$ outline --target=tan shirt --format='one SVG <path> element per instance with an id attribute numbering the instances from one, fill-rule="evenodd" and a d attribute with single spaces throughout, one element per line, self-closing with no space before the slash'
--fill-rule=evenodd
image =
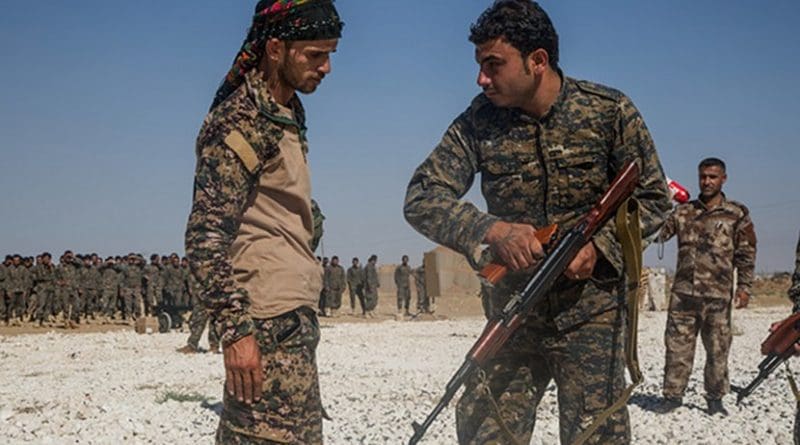
<path id="1" fill-rule="evenodd" d="M 248 204 L 241 218 L 241 224 L 230 251 L 236 284 L 248 291 L 251 302 L 249 313 L 254 318 L 271 318 L 303 306 L 316 307 L 322 286 L 322 269 L 309 246 L 313 233 L 313 221 L 311 207 L 311 188 L 309 168 L 296 127 L 287 126 L 279 143 L 280 154 L 269 161 L 253 193 L 248 198 Z M 290 109 L 281 106 L 280 115 L 289 118 L 293 117 Z"/>

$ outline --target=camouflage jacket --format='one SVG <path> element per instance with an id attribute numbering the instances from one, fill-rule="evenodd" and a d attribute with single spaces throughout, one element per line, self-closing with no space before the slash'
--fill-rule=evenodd
<path id="1" fill-rule="evenodd" d="M 7 292 L 25 292 L 30 289 L 28 285 L 30 274 L 30 270 L 21 264 L 18 266 L 9 266 L 6 282 L 6 288 Z"/>
<path id="2" fill-rule="evenodd" d="M 346 287 L 346 278 L 344 269 L 340 264 L 335 266 L 330 266 L 325 269 L 323 280 L 325 289 L 334 293 L 342 293 Z"/>
<path id="3" fill-rule="evenodd" d="M 796 250 L 795 264 L 795 268 L 794 272 L 792 276 L 792 283 L 790 288 L 788 292 L 789 297 L 794 305 L 793 311 L 796 312 L 800 311 L 800 240 L 799 238 Z"/>
<path id="4" fill-rule="evenodd" d="M 748 209 L 742 204 L 724 199 L 719 206 L 709 209 L 699 199 L 680 205 L 669 215 L 660 235 L 660 239 L 665 241 L 677 235 L 678 239 L 678 258 L 672 291 L 686 295 L 711 298 L 730 299 L 733 295 L 733 275 L 736 268 L 738 275 L 737 292 L 746 291 L 749 295 L 753 280 L 756 252 L 756 237 L 753 224 L 750 218 Z"/>
<path id="5" fill-rule="evenodd" d="M 415 285 L 418 290 L 425 290 L 425 270 L 423 265 L 413 270 L 414 277 L 415 281 Z"/>
<path id="6" fill-rule="evenodd" d="M 279 143 L 286 129 L 292 127 L 298 130 L 304 154 L 308 151 L 305 135 L 305 113 L 298 97 L 294 96 L 287 106 L 294 111 L 296 121 L 277 116 L 279 109 L 267 92 L 267 86 L 257 69 L 246 75 L 246 81 L 228 98 L 207 115 L 197 140 L 196 149 L 197 161 L 196 165 L 192 208 L 186 230 L 185 245 L 191 268 L 202 290 L 199 296 L 211 313 L 218 334 L 224 345 L 254 332 L 254 322 L 248 312 L 250 301 L 247 291 L 235 283 L 229 251 L 241 224 L 240 217 L 247 205 L 247 200 L 262 174 L 268 173 L 269 161 L 280 154 Z M 240 135 L 253 149 L 253 153 L 238 153 L 228 141 L 229 136 Z"/>
<path id="7" fill-rule="evenodd" d="M 476 253 L 490 227 L 499 220 L 528 224 L 540 228 L 554 223 L 564 229 L 569 228 L 594 205 L 626 161 L 635 160 L 640 166 L 640 181 L 633 195 L 640 203 L 643 237 L 649 237 L 657 232 L 670 205 L 665 179 L 654 144 L 640 114 L 628 97 L 611 88 L 562 76 L 563 81 L 559 96 L 545 116 L 537 119 L 517 109 L 496 107 L 482 94 L 451 124 L 440 143 L 414 173 L 407 190 L 404 212 L 409 223 L 426 237 L 465 255 L 473 266 L 477 266 Z M 541 307 L 541 321 L 552 322 L 557 329 L 565 329 L 618 305 L 620 301 L 623 271 L 622 251 L 611 222 L 599 230 L 592 240 L 598 252 L 598 261 L 591 280 L 577 282 L 562 282 L 550 297 L 550 303 Z M 511 293 L 523 283 L 524 275 L 515 273 L 495 288 L 490 299 L 502 306 Z M 471 187 L 477 173 L 481 173 L 481 190 L 489 212 L 484 213 L 471 203 L 461 200 Z"/>
<path id="8" fill-rule="evenodd" d="M 141 291 L 143 279 L 143 271 L 141 267 L 135 265 L 126 264 L 122 265 L 118 265 L 117 267 L 120 272 L 121 278 L 120 287 L 127 289 L 131 289 L 137 291 Z"/>
<path id="9" fill-rule="evenodd" d="M 4 264 L 0 263 L 0 298 L 3 298 L 5 291 L 7 287 L 8 277 L 8 269 Z"/>
<path id="10" fill-rule="evenodd" d="M 34 281 L 34 285 L 37 291 L 52 290 L 54 286 L 56 277 L 55 268 L 52 264 L 46 266 L 45 264 L 36 264 L 32 270 L 32 274 Z"/>
<path id="11" fill-rule="evenodd" d="M 379 278 L 376 266 L 374 264 L 368 263 L 364 270 L 365 278 L 365 282 L 364 280 L 366 290 L 372 291 L 376 291 L 380 286 Z"/>
<path id="12" fill-rule="evenodd" d="M 184 277 L 182 272 L 182 268 L 169 264 L 164 266 L 161 277 L 161 283 L 163 288 L 174 294 L 179 295 L 182 291 L 184 286 L 183 285 Z"/>
<path id="13" fill-rule="evenodd" d="M 160 289 L 162 286 L 162 272 L 161 267 L 155 264 L 151 263 L 145 266 L 143 270 L 144 277 L 146 281 L 147 287 L 150 289 Z"/>
<path id="14" fill-rule="evenodd" d="M 98 267 L 92 265 L 88 267 L 84 266 L 82 269 L 81 278 L 81 284 L 83 289 L 94 291 L 100 289 L 102 284 L 102 278 L 101 273 Z"/>
<path id="15" fill-rule="evenodd" d="M 60 263 L 56 268 L 55 274 L 57 287 L 65 288 L 72 292 L 77 292 L 78 288 L 80 273 L 80 265 L 70 262 L 65 263 Z"/>
<path id="16" fill-rule="evenodd" d="M 103 265 L 101 273 L 101 285 L 104 292 L 108 293 L 117 291 L 120 283 L 120 273 L 116 270 L 115 266 Z"/>
<path id="17" fill-rule="evenodd" d="M 412 271 L 411 267 L 406 265 L 407 266 L 400 265 L 395 268 L 394 275 L 394 279 L 395 285 L 399 288 L 405 289 L 410 287 L 410 278 Z"/>
<path id="18" fill-rule="evenodd" d="M 364 269 L 360 267 L 351 266 L 347 271 L 346 277 L 348 285 L 352 290 L 364 284 L 365 277 L 364 276 Z"/>

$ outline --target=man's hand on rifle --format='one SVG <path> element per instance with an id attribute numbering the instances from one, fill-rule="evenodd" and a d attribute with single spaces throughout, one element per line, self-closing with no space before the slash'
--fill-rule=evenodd
<path id="1" fill-rule="evenodd" d="M 747 291 L 741 290 L 736 293 L 735 300 L 734 299 L 736 309 L 742 309 L 747 307 L 749 303 L 749 295 Z"/>
<path id="2" fill-rule="evenodd" d="M 575 280 L 584 280 L 589 278 L 592 274 L 597 261 L 597 251 L 592 242 L 589 242 L 579 251 L 568 267 L 564 274 L 568 279 Z"/>
<path id="3" fill-rule="evenodd" d="M 492 225 L 485 235 L 484 242 L 489 245 L 495 255 L 513 271 L 523 270 L 536 266 L 544 257 L 544 251 L 542 245 L 535 236 L 536 229 L 532 226 L 527 224 L 520 224 L 498 221 Z"/>
<path id="4" fill-rule="evenodd" d="M 223 348 L 224 363 L 226 372 L 226 388 L 229 394 L 241 402 L 249 404 L 259 401 L 262 391 L 262 384 L 263 378 L 261 366 L 261 353 L 254 335 L 247 335 Z"/>

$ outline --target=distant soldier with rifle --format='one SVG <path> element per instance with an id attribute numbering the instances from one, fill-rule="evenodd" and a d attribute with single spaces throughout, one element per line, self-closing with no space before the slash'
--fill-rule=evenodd
<path id="1" fill-rule="evenodd" d="M 411 225 L 434 241 L 462 253 L 476 266 L 476 250 L 482 243 L 514 272 L 494 286 L 483 286 L 492 318 L 500 313 L 546 255 L 536 231 L 554 223 L 568 231 L 590 210 L 628 160 L 640 168 L 638 184 L 632 194 L 639 201 L 642 236 L 656 234 L 670 205 L 665 179 L 653 142 L 639 112 L 628 97 L 614 89 L 564 76 L 558 65 L 558 37 L 549 18 L 537 3 L 527 0 L 495 1 L 471 28 L 470 40 L 476 45 L 476 60 L 479 65 L 478 84 L 484 90 L 451 125 L 440 143 L 414 173 L 407 191 L 404 214 Z M 460 444 L 528 443 L 533 432 L 536 409 L 551 380 L 558 386 L 561 443 L 571 443 L 587 432 L 589 443 L 617 444 L 631 441 L 627 408 L 614 402 L 624 399 L 624 374 L 625 312 L 623 308 L 625 276 L 622 248 L 611 223 L 602 226 L 576 250 L 540 303 L 531 308 L 516 331 L 495 355 L 467 380 L 466 389 L 456 408 L 457 435 Z M 462 200 L 479 172 L 488 214 Z M 594 423 L 600 426 L 593 434 L 589 426 Z M 411 443 L 419 441 L 419 427 Z"/>
<path id="2" fill-rule="evenodd" d="M 664 242 L 677 234 L 678 240 L 678 255 L 676 271 L 671 292 L 665 336 L 666 352 L 663 389 L 664 401 L 660 411 L 667 412 L 680 406 L 691 374 L 698 332 L 701 338 L 707 354 L 704 376 L 705 395 L 709 414 L 728 414 L 721 399 L 729 390 L 728 357 L 732 340 L 731 323 L 731 304 L 741 309 L 748 305 L 753 280 L 756 250 L 756 238 L 753 224 L 746 206 L 733 200 L 728 200 L 721 190 L 727 179 L 725 162 L 716 158 L 706 158 L 698 164 L 700 194 L 698 199 L 677 206 L 667 219 L 659 237 Z M 734 290 L 734 270 L 737 275 L 737 286 Z"/>

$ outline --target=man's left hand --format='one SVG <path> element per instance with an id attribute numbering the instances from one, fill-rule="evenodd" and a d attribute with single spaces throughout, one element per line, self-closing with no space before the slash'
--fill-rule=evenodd
<path id="1" fill-rule="evenodd" d="M 573 280 L 584 280 L 589 278 L 592 274 L 597 261 L 597 252 L 593 243 L 589 242 L 581 248 L 564 273 L 567 278 Z"/>
<path id="2" fill-rule="evenodd" d="M 746 291 L 738 291 L 736 295 L 734 300 L 736 309 L 742 309 L 747 307 L 749 303 L 749 295 Z"/>

